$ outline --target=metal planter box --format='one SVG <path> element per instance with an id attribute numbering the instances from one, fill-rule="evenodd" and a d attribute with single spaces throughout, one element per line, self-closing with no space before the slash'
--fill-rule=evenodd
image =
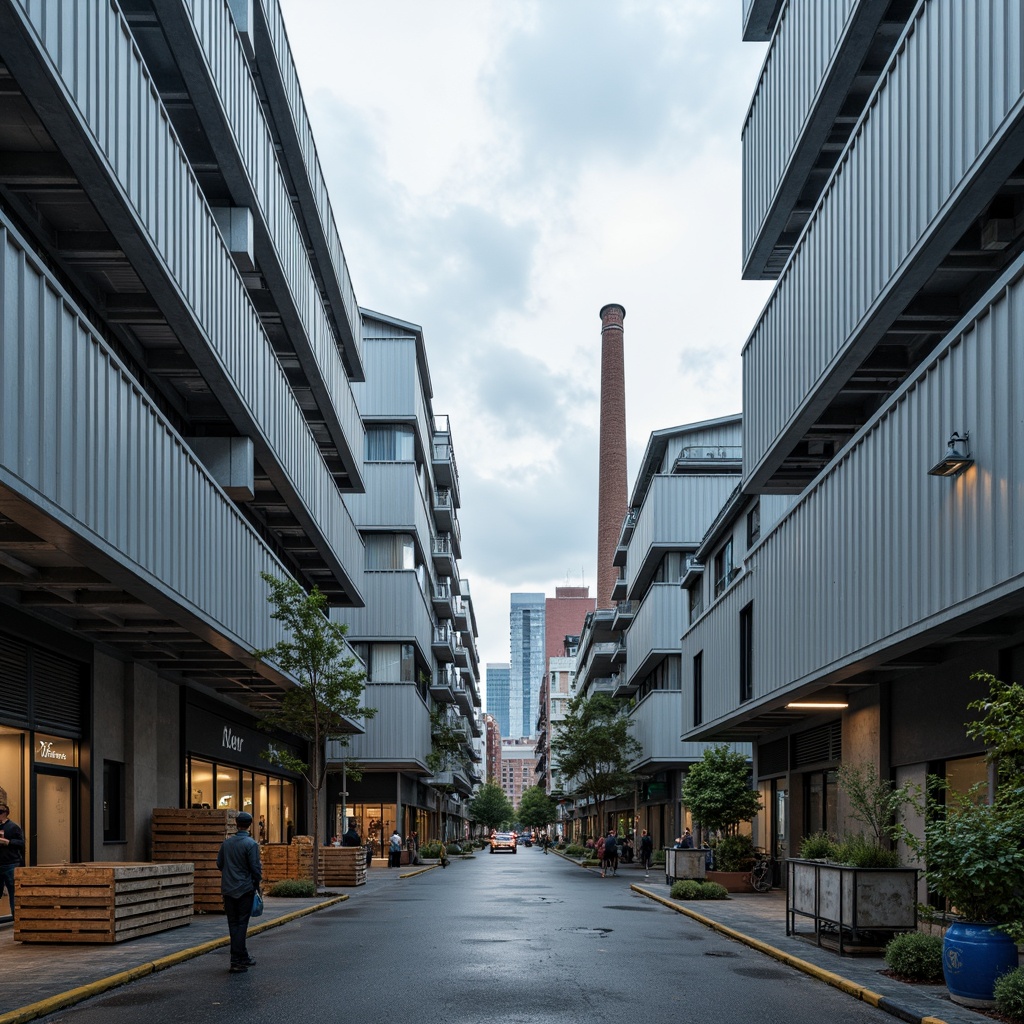
<path id="1" fill-rule="evenodd" d="M 787 863 L 787 935 L 796 935 L 796 918 L 803 917 L 813 920 L 815 941 L 821 946 L 823 934 L 837 939 L 839 955 L 847 955 L 847 946 L 858 946 L 864 952 L 871 932 L 889 934 L 917 929 L 917 890 L 918 868 L 861 868 L 815 860 L 789 859 Z"/>
<path id="2" fill-rule="evenodd" d="M 665 848 L 665 859 L 666 885 L 672 885 L 676 880 L 685 879 L 705 880 L 705 863 L 706 851 L 701 849 L 687 849 Z"/>

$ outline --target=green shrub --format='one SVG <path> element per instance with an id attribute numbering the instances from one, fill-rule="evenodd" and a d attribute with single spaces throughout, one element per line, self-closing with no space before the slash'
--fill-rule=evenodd
<path id="1" fill-rule="evenodd" d="M 698 898 L 706 900 L 724 900 L 730 898 L 727 889 L 722 885 L 715 882 L 706 881 L 699 884 L 699 891 Z"/>
<path id="2" fill-rule="evenodd" d="M 749 871 L 754 862 L 752 839 L 749 835 L 739 834 L 733 834 L 721 838 L 714 850 L 714 860 L 715 870 L 727 872 Z"/>
<path id="3" fill-rule="evenodd" d="M 670 896 L 674 899 L 690 900 L 700 898 L 700 893 L 701 883 L 695 880 L 689 879 L 676 881 L 672 886 L 670 892 Z"/>
<path id="4" fill-rule="evenodd" d="M 942 954 L 943 940 L 938 936 L 925 934 L 921 932 L 908 932 L 896 936 L 887 943 L 884 953 L 885 962 L 895 974 L 911 979 L 930 982 L 941 982 L 943 978 Z"/>
<path id="5" fill-rule="evenodd" d="M 651 863 L 653 865 L 659 865 L 664 866 L 665 862 L 665 854 L 664 850 L 656 850 L 652 852 Z"/>
<path id="6" fill-rule="evenodd" d="M 1019 967 L 1001 976 L 995 981 L 994 990 L 996 1008 L 999 1012 L 1016 1021 L 1024 1021 L 1024 967 Z"/>
<path id="7" fill-rule="evenodd" d="M 450 843 L 447 847 L 447 852 L 449 856 L 462 854 L 463 850 L 462 846 L 456 843 Z"/>
<path id="8" fill-rule="evenodd" d="M 817 831 L 805 837 L 800 844 L 799 852 L 800 858 L 834 860 L 837 847 L 836 841 L 825 831 Z"/>
<path id="9" fill-rule="evenodd" d="M 837 845 L 834 859 L 840 863 L 862 868 L 894 868 L 899 866 L 899 856 L 896 851 L 879 847 L 862 835 L 847 837 Z"/>
<path id="10" fill-rule="evenodd" d="M 581 858 L 585 851 L 584 847 L 578 844 L 573 843 L 564 847 L 564 851 L 566 856 L 574 858 Z"/>
<path id="11" fill-rule="evenodd" d="M 294 898 L 305 898 L 314 897 L 316 893 L 315 887 L 312 880 L 285 879 L 274 884 L 269 890 L 268 895 L 273 897 Z"/>
<path id="12" fill-rule="evenodd" d="M 437 842 L 429 842 L 421 844 L 419 851 L 420 857 L 426 859 L 437 859 L 440 855 L 440 844 Z"/>

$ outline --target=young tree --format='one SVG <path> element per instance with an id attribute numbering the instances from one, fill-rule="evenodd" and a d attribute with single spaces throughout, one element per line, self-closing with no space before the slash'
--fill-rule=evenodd
<path id="1" fill-rule="evenodd" d="M 488 829 L 498 829 L 511 821 L 514 814 L 514 808 L 501 787 L 494 783 L 485 783 L 480 788 L 469 804 L 468 809 L 470 817 Z"/>
<path id="2" fill-rule="evenodd" d="M 543 829 L 557 819 L 557 803 L 539 786 L 531 786 L 523 791 L 517 812 L 519 820 L 524 826 L 533 829 Z"/>
<path id="3" fill-rule="evenodd" d="M 297 685 L 285 691 L 277 708 L 263 715 L 265 727 L 281 729 L 308 741 L 311 756 L 308 764 L 292 754 L 271 746 L 261 755 L 273 764 L 301 774 L 312 791 L 312 862 L 314 885 L 319 877 L 319 806 L 326 775 L 325 743 L 332 739 L 345 739 L 347 719 L 357 716 L 372 718 L 377 710 L 360 706 L 365 674 L 355 667 L 356 661 L 345 639 L 347 626 L 333 622 L 326 616 L 327 598 L 317 587 L 307 594 L 296 581 L 260 573 L 270 589 L 268 600 L 274 607 L 271 617 L 282 622 L 288 636 L 271 647 L 254 651 L 254 657 L 273 662 L 296 679 Z"/>
<path id="4" fill-rule="evenodd" d="M 736 832 L 741 821 L 750 820 L 762 807 L 760 795 L 750 787 L 750 769 L 744 756 L 724 744 L 704 750 L 703 760 L 690 767 L 682 786 L 681 794 L 682 802 L 689 808 L 694 819 L 705 828 L 727 834 Z"/>
<path id="5" fill-rule="evenodd" d="M 560 730 L 551 745 L 552 757 L 558 764 L 560 773 L 575 796 L 589 798 L 594 802 L 598 830 L 604 831 L 604 807 L 607 801 L 630 790 L 636 781 L 627 766 L 640 755 L 641 745 L 631 734 L 632 721 L 623 714 L 619 703 L 607 693 L 596 693 L 587 698 L 580 694 L 570 700 Z"/>

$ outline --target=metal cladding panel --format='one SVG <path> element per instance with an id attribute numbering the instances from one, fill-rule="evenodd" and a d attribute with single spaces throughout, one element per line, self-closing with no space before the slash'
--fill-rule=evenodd
<path id="1" fill-rule="evenodd" d="M 424 558 L 429 560 L 431 547 L 430 517 L 419 482 L 415 462 L 367 462 L 365 466 L 366 492 L 347 496 L 346 502 L 355 521 L 361 529 L 384 529 L 396 532 L 407 532 L 415 534 Z"/>
<path id="2" fill-rule="evenodd" d="M 932 0 L 921 4 L 798 243 L 744 350 L 744 468 L 747 479 L 761 475 L 766 460 L 785 456 L 783 432 L 797 432 L 843 357 L 873 346 L 906 301 L 900 289 L 922 284 L 937 258 L 926 262 L 927 244 L 957 208 L 958 216 L 982 212 L 955 207 L 970 181 L 986 173 L 986 159 L 1021 118 L 1024 81 L 1020 46 L 1022 14 L 1018 0 Z M 970 202 L 983 205 L 987 197 L 973 197 Z"/>
<path id="3" fill-rule="evenodd" d="M 701 761 L 704 750 L 716 744 L 680 740 L 683 721 L 683 709 L 690 697 L 685 689 L 681 691 L 651 691 L 630 710 L 629 717 L 632 723 L 632 736 L 642 744 L 642 754 L 630 767 L 634 769 L 646 762 L 675 760 L 682 764 Z M 744 743 L 725 744 L 732 750 L 751 758 L 751 745 Z"/>
<path id="4" fill-rule="evenodd" d="M 416 642 L 424 659 L 429 660 L 433 633 L 433 620 L 429 604 L 419 585 L 415 571 L 411 570 L 368 571 L 363 578 L 367 606 L 360 608 L 332 609 L 330 614 L 334 620 L 348 624 L 348 637 L 349 641 Z"/>
<path id="5" fill-rule="evenodd" d="M 631 589 L 641 568 L 648 569 L 647 564 L 655 548 L 680 550 L 686 548 L 695 549 L 737 484 L 736 475 L 661 474 L 653 478 L 638 516 L 627 550 L 625 575 L 627 587 Z"/>
<path id="6" fill-rule="evenodd" d="M 278 162 L 274 141 L 228 5 L 204 0 L 187 0 L 187 8 L 196 37 L 252 192 L 270 243 L 288 287 L 290 297 L 305 331 L 305 339 L 343 431 L 347 448 L 359 463 L 362 447 L 362 428 L 349 381 L 314 274 L 282 170 Z"/>
<path id="7" fill-rule="evenodd" d="M 369 682 L 365 687 L 363 701 L 365 707 L 377 709 L 377 716 L 366 721 L 366 734 L 353 736 L 346 747 L 334 741 L 327 744 L 328 762 L 349 758 L 368 763 L 378 761 L 416 763 L 426 767 L 426 757 L 431 750 L 430 718 L 427 706 L 412 683 Z"/>
<path id="8" fill-rule="evenodd" d="M 688 594 L 676 582 L 652 584 L 637 608 L 626 635 L 626 659 L 625 678 L 628 684 L 643 681 L 632 677 L 653 652 L 670 652 L 678 654 L 680 650 L 680 638 L 687 624 L 688 608 Z"/>
<path id="9" fill-rule="evenodd" d="M 819 0 L 791 0 L 784 6 L 769 48 L 743 129 L 743 257 L 746 262 L 801 138 L 853 11 L 859 6 L 877 5 L 880 0 L 841 0 L 824 3 Z"/>
<path id="10" fill-rule="evenodd" d="M 43 5 L 17 0 L 25 23 L 72 111 L 96 148 L 92 154 L 103 166 L 134 220 L 134 227 L 156 257 L 206 349 L 193 355 L 221 377 L 229 392 L 220 396 L 236 416 L 236 427 L 253 438 L 257 454 L 280 488 L 293 494 L 307 526 L 341 567 L 362 565 L 362 542 L 318 449 L 218 229 L 125 24 L 112 5 L 57 0 Z M 345 585 L 359 596 L 348 576 Z M 182 341 L 192 336 L 183 326 Z"/>
<path id="11" fill-rule="evenodd" d="M 357 356 L 361 360 L 362 340 L 360 329 L 360 316 L 350 275 L 335 222 L 327 188 L 319 161 L 281 13 L 277 0 L 256 0 L 267 29 L 279 81 L 291 114 L 291 120 L 306 176 L 305 186 L 315 206 L 327 256 L 343 306 L 335 311 L 335 315 L 346 320 L 351 337 L 347 342 L 354 346 Z M 291 165 L 289 169 L 293 177 L 297 177 L 297 166 Z"/>
<path id="12" fill-rule="evenodd" d="M 270 647 L 284 636 L 281 626 L 269 617 L 265 591 L 258 583 L 260 571 L 284 577 L 287 573 L 101 338 L 92 331 L 83 314 L 36 263 L 35 259 L 0 217 L 0 376 L 4 382 L 0 415 L 0 483 L 82 540 L 82 559 L 90 548 L 117 562 L 138 584 L 135 592 L 146 601 L 163 598 L 246 650 Z"/>
<path id="13" fill-rule="evenodd" d="M 1019 444 L 1024 416 L 1024 359 L 1018 337 L 1024 318 L 1024 257 L 1020 257 L 927 365 L 905 385 L 755 549 L 754 567 L 683 636 L 683 663 L 703 648 L 706 722 L 736 710 L 738 667 L 738 610 L 746 601 L 754 600 L 754 700 L 820 678 L 935 629 L 1006 600 L 1020 602 L 1024 585 L 1024 544 L 1020 544 L 1020 525 L 1024 520 L 1024 445 Z M 941 456 L 951 430 L 967 431 L 976 464 L 956 478 L 934 478 L 926 472 Z"/>

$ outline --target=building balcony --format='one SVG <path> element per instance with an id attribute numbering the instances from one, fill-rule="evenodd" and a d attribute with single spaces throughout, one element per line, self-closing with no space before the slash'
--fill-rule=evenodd
<path id="1" fill-rule="evenodd" d="M 454 662 L 456 658 L 455 635 L 448 624 L 444 625 L 434 626 L 433 631 L 431 649 L 434 656 L 439 662 L 448 663 Z"/>
<path id="2" fill-rule="evenodd" d="M 455 629 L 461 632 L 469 631 L 470 626 L 470 617 L 469 613 L 468 602 L 460 598 L 455 598 L 452 610 L 453 625 Z"/>
<path id="3" fill-rule="evenodd" d="M 457 557 L 455 553 L 455 548 L 450 534 L 445 533 L 432 538 L 431 551 L 434 568 L 438 576 L 454 579 L 457 578 Z"/>
<path id="4" fill-rule="evenodd" d="M 430 693 L 433 699 L 441 703 L 450 704 L 455 702 L 455 696 L 454 691 L 460 682 L 458 674 L 452 664 L 438 665 L 431 682 Z"/>
<path id="5" fill-rule="evenodd" d="M 455 628 L 458 628 L 458 618 L 456 610 L 460 602 L 452 593 L 450 581 L 446 578 L 432 584 L 432 603 L 434 614 L 441 620 L 454 619 Z"/>
<path id="6" fill-rule="evenodd" d="M 617 604 L 614 610 L 615 614 L 613 621 L 613 628 L 623 630 L 627 629 L 633 619 L 638 603 L 634 601 L 630 601 L 620 600 Z"/>
<path id="7" fill-rule="evenodd" d="M 435 488 L 433 502 L 433 513 L 436 526 L 438 531 L 449 535 L 456 559 L 461 557 L 461 539 L 459 522 L 457 517 L 453 491 L 449 488 Z"/>
<path id="8" fill-rule="evenodd" d="M 464 680 L 460 676 L 452 688 L 455 702 L 464 715 L 471 716 L 474 714 L 474 707 L 471 693 L 466 685 Z"/>
<path id="9" fill-rule="evenodd" d="M 449 418 L 443 414 L 435 417 L 432 447 L 432 467 L 434 479 L 439 486 L 450 488 L 456 507 L 460 506 L 459 489 L 459 477 L 452 445 Z"/>
<path id="10" fill-rule="evenodd" d="M 620 603 L 625 599 L 628 591 L 625 577 L 621 575 L 615 580 L 610 597 Z"/>

